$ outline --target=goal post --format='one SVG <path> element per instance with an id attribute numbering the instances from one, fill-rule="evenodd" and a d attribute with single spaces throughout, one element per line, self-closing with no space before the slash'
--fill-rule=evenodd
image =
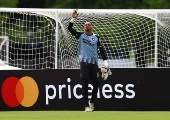
<path id="1" fill-rule="evenodd" d="M 73 27 L 78 31 L 84 31 L 83 28 L 85 22 L 88 21 L 92 23 L 93 27 L 93 33 L 97 35 L 101 38 L 103 44 L 110 68 L 130 68 L 143 67 L 141 68 L 150 67 L 156 68 L 159 67 L 169 67 L 170 59 L 168 56 L 170 56 L 169 35 L 170 31 L 169 30 L 170 10 L 125 10 L 103 9 L 79 9 L 78 12 L 78 17 L 77 17 Z M 0 8 L 0 36 L 8 36 L 8 50 L 1 47 L 0 51 L 6 51 L 5 60 L 8 60 L 7 64 L 24 69 L 64 69 L 66 68 L 77 69 L 80 67 L 77 59 L 78 57 L 78 41 L 68 30 L 68 25 L 71 19 L 73 9 L 34 9 L 4 8 Z M 99 51 L 99 66 L 103 66 L 104 64 L 101 56 Z"/>
<path id="2" fill-rule="evenodd" d="M 0 36 L 0 59 L 2 60 L 7 64 L 9 64 L 9 58 L 8 60 L 9 56 L 9 37 L 7 36 Z"/>
<path id="3" fill-rule="evenodd" d="M 125 10 L 79 10 L 78 12 L 79 14 L 73 27 L 78 31 L 84 31 L 83 28 L 85 22 L 88 21 L 93 24 L 93 33 L 100 36 L 105 49 L 108 60 L 109 66 L 113 68 L 116 67 L 120 68 L 151 67 L 155 67 L 155 38 L 155 12 L 147 11 L 142 11 L 138 10 L 138 11 L 133 10 L 129 11 Z M 65 62 L 70 60 L 70 62 L 64 64 L 74 64 L 73 65 L 78 64 L 76 59 L 77 55 L 78 47 L 78 40 L 73 36 L 70 33 L 67 29 L 67 27 L 71 18 L 72 10 L 70 11 L 60 11 L 59 17 L 60 21 L 59 22 L 61 34 L 60 33 L 59 50 L 61 55 L 60 59 Z M 99 52 L 99 66 L 104 65 L 101 57 Z"/>

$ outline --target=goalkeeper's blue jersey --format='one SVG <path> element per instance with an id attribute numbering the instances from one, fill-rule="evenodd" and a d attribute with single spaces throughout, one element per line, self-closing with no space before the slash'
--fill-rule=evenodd
<path id="1" fill-rule="evenodd" d="M 84 62 L 92 64 L 98 64 L 98 47 L 100 50 L 101 55 L 103 59 L 103 60 L 107 60 L 105 53 L 103 49 L 102 43 L 99 36 L 93 35 L 94 34 L 90 35 L 86 35 L 86 34 L 82 32 L 78 32 L 72 28 L 73 24 L 73 23 L 70 22 L 68 28 L 68 29 L 75 37 L 79 39 L 79 44 L 78 57 L 80 62 Z"/>
<path id="2" fill-rule="evenodd" d="M 84 33 L 80 35 L 79 40 L 79 48 L 78 55 L 79 59 L 81 62 L 85 62 L 93 64 L 98 64 L 98 47 L 97 42 L 98 44 L 99 38 L 97 36 L 93 35 L 87 35 Z"/>

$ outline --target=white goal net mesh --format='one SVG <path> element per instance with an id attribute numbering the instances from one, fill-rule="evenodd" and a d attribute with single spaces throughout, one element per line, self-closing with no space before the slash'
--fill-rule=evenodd
<path id="1" fill-rule="evenodd" d="M 15 9 L 17 10 L 0 9 L 0 59 L 4 61 L 9 65 L 17 67 L 24 69 L 50 69 L 79 68 L 78 55 L 78 40 L 68 30 L 68 25 L 70 21 L 73 10 L 65 9 L 61 10 L 61 9 L 46 10 L 40 9 L 41 10 L 35 9 L 36 10 L 30 9 Z M 170 63 L 170 50 L 169 43 L 170 11 L 148 10 L 86 10 L 80 9 L 78 12 L 78 17 L 77 17 L 73 27 L 78 31 L 84 32 L 84 25 L 87 21 L 92 23 L 93 27 L 93 33 L 100 37 L 104 46 L 105 52 L 108 59 L 108 63 L 110 68 L 130 68 L 143 67 L 141 68 L 150 67 L 169 67 Z M 99 51 L 99 67 L 104 65 L 102 58 Z"/>
<path id="2" fill-rule="evenodd" d="M 157 49 L 158 53 L 157 51 L 158 54 L 157 55 L 157 62 L 158 66 L 156 67 L 170 67 L 170 19 L 169 21 L 170 17 L 170 12 L 169 12 L 163 11 L 165 12 L 158 12 L 157 16 L 158 22 L 159 20 L 157 28 L 158 37 L 157 42 L 158 42 Z"/>
<path id="3" fill-rule="evenodd" d="M 102 42 L 108 59 L 108 63 L 111 68 L 118 67 L 116 68 L 133 67 L 153 67 L 154 63 L 155 55 L 154 57 L 155 49 L 155 19 L 154 21 L 155 14 L 146 12 L 146 13 L 137 12 L 133 13 L 109 11 L 102 12 L 84 11 L 85 12 L 80 11 L 75 23 L 73 27 L 78 31 L 83 31 L 84 25 L 86 21 L 92 22 L 93 28 L 93 33 L 101 37 Z M 70 66 L 79 67 L 77 59 L 78 47 L 78 40 L 73 36 L 71 34 L 67 29 L 69 23 L 71 18 L 72 10 L 70 13 L 66 12 L 60 12 L 59 17 L 60 32 L 59 37 L 59 52 L 61 63 L 57 66 L 61 66 L 62 69 L 66 66 Z M 99 66 L 104 66 L 103 61 L 99 52 Z"/>
<path id="4" fill-rule="evenodd" d="M 49 14 L 45 12 L 41 12 L 41 14 L 35 13 L 37 12 L 9 11 L 0 11 L 0 38 L 5 38 L 3 36 L 9 37 L 8 38 L 8 40 L 4 39 L 1 39 L 0 44 L 1 42 L 1 47 L 0 52 L 1 58 L 3 61 L 7 61 L 6 63 L 12 66 L 18 67 L 24 69 L 47 69 L 54 68 L 55 51 L 55 42 L 56 44 L 55 35 L 55 30 L 56 22 L 54 18 L 56 17 Z M 48 14 L 48 16 L 43 15 Z M 8 43 L 8 46 L 5 44 Z M 6 50 L 8 54 L 5 52 Z M 55 15 L 55 12 L 53 12 L 54 14 Z"/>

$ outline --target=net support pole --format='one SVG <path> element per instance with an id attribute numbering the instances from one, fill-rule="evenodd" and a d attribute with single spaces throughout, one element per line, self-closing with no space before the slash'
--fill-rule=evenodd
<path id="1" fill-rule="evenodd" d="M 7 36 L 6 41 L 6 61 L 8 65 L 9 63 L 9 38 Z"/>
<path id="2" fill-rule="evenodd" d="M 158 51 L 158 38 L 157 40 L 158 35 L 157 32 L 158 34 L 157 26 L 158 28 L 157 23 L 157 13 L 156 11 L 155 18 L 155 68 L 159 67 L 158 66 L 158 61 L 157 63 L 158 57 L 157 58 L 158 54 L 157 55 Z"/>
<path id="3" fill-rule="evenodd" d="M 56 41 L 55 48 L 56 48 L 55 53 L 55 69 L 57 69 L 57 63 L 58 59 L 57 61 L 58 51 L 58 10 L 56 13 L 56 31 L 55 35 L 56 33 L 55 37 Z"/>

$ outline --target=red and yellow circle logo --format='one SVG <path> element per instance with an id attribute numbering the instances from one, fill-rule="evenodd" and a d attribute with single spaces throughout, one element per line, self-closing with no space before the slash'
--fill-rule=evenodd
<path id="1" fill-rule="evenodd" d="M 37 100 L 39 95 L 39 91 L 38 86 L 34 79 L 28 76 L 24 76 L 26 77 L 22 77 L 19 81 L 19 79 L 15 77 L 10 77 L 5 80 L 2 86 L 2 91 L 1 89 L 2 95 L 2 97 L 4 101 L 8 106 L 12 107 L 16 107 L 20 105 L 20 104 L 25 107 L 30 107 L 34 105 Z"/>

